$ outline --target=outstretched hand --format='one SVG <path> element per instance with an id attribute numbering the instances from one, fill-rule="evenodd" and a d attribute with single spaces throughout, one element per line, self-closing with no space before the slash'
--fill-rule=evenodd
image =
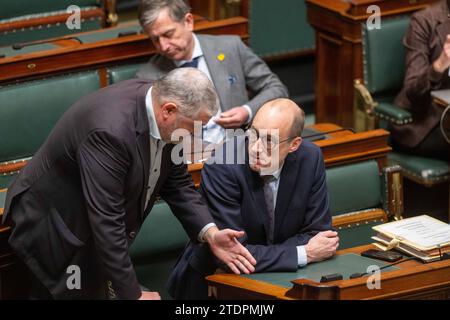
<path id="1" fill-rule="evenodd" d="M 239 274 L 242 272 L 248 274 L 255 271 L 256 260 L 254 258 L 250 253 L 237 239 L 245 235 L 244 231 L 237 231 L 229 229 L 224 229 L 219 231 L 216 227 L 212 227 L 206 233 L 205 237 L 209 244 L 211 249 L 215 256 L 228 266 L 232 272 Z"/>

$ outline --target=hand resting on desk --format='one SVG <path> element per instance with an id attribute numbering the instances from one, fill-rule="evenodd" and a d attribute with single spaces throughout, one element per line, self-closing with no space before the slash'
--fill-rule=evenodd
<path id="1" fill-rule="evenodd" d="M 337 232 L 333 231 L 323 231 L 325 232 L 320 232 L 312 238 L 309 241 L 306 245 L 305 248 L 307 256 L 307 263 L 317 262 L 325 260 L 333 256 L 335 253 L 339 245 L 339 238 Z"/>

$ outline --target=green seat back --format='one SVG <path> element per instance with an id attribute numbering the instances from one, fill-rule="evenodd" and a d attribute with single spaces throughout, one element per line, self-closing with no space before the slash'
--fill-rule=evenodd
<path id="1" fill-rule="evenodd" d="M 45 22 L 45 18 L 53 16 L 63 15 L 67 14 L 67 8 L 72 5 L 77 5 L 82 11 L 86 9 L 94 9 L 101 6 L 100 0 L 41 0 L 37 1 L 33 0 L 17 0 L 15 1 L 3 1 L 0 13 L 0 24 L 4 23 L 26 21 L 32 19 L 44 19 L 41 24 L 2 32 L 0 38 L 0 47 L 20 43 L 52 38 L 59 37 L 75 33 L 85 32 L 102 28 L 102 18 L 100 15 L 87 19 L 81 20 L 81 29 L 68 29 L 64 21 L 53 23 Z M 20 54 L 26 53 L 26 51 L 20 50 L 16 50 Z"/>
<path id="2" fill-rule="evenodd" d="M 155 204 L 151 212 L 144 222 L 135 241 L 130 248 L 130 252 L 140 284 L 152 291 L 158 291 L 164 299 L 169 297 L 165 289 L 165 285 L 172 270 L 180 254 L 188 241 L 188 236 L 177 219 L 171 211 L 166 202 L 162 201 Z"/>
<path id="3" fill-rule="evenodd" d="M 61 76 L 4 87 L 0 87 L 0 141 L 0 162 L 25 158 L 33 155 L 45 140 L 59 118 L 71 105 L 82 97 L 98 89 L 100 84 L 98 73 L 94 71 Z"/>
<path id="4" fill-rule="evenodd" d="M 15 0 L 13 1 L 2 1 L 2 4 L 0 12 L 0 20 L 4 19 L 8 19 L 27 15 L 48 13 L 54 11 L 65 11 L 68 6 L 72 5 L 76 5 L 80 7 L 90 7 L 99 6 L 99 0 L 57 0 L 59 1 L 51 0 Z"/>
<path id="5" fill-rule="evenodd" d="M 381 21 L 381 29 L 375 29 L 369 30 L 365 22 L 362 26 L 363 38 L 364 80 L 369 91 L 374 95 L 384 92 L 397 92 L 401 89 L 403 82 L 405 66 L 405 49 L 403 45 L 403 38 L 409 25 L 410 20 L 410 16 L 402 16 L 394 18 L 383 18 Z"/>
<path id="6" fill-rule="evenodd" d="M 130 79 L 135 78 L 136 73 L 138 70 L 143 64 L 128 64 L 126 65 L 118 66 L 110 68 L 107 70 L 108 79 L 108 83 L 110 84 L 114 84 L 121 81 Z"/>
<path id="7" fill-rule="evenodd" d="M 101 17 L 97 17 L 87 20 L 83 20 L 80 25 L 81 29 L 68 29 L 65 23 L 47 24 L 42 28 L 36 28 L 38 27 L 20 29 L 13 32 L 9 32 L 5 33 L 0 36 L 0 47 L 6 47 L 13 52 L 9 54 L 5 54 L 5 56 L 9 56 L 28 53 L 32 51 L 36 52 L 40 50 L 38 46 L 29 46 L 19 50 L 13 50 L 11 45 L 18 43 L 30 42 L 40 40 L 66 36 L 72 34 L 96 30 L 102 28 L 102 24 Z"/>
<path id="8" fill-rule="evenodd" d="M 381 207 L 381 185 L 377 162 L 373 160 L 352 164 L 329 168 L 326 173 L 327 177 L 327 184 L 330 200 L 330 208 L 333 216 L 351 212 L 363 210 L 371 208 L 377 208 Z"/>
<path id="9" fill-rule="evenodd" d="M 373 160 L 353 164 L 335 167 L 327 169 L 327 184 L 330 200 L 330 208 L 333 216 L 369 209 L 378 208 L 382 207 L 382 189 L 377 162 Z M 372 226 L 382 223 L 382 221 L 372 222 L 366 223 L 359 223 L 340 227 L 338 231 L 340 242 L 339 249 L 343 249 L 368 244 L 372 242 L 371 238 L 374 234 Z"/>

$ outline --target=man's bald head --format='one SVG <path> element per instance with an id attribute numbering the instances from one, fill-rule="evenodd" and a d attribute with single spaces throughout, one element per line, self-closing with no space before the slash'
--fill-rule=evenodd
<path id="1" fill-rule="evenodd" d="M 279 129 L 282 136 L 284 131 L 290 137 L 300 137 L 304 127 L 305 117 L 304 111 L 294 102 L 291 100 L 283 98 L 279 98 L 268 102 L 261 107 L 255 116 L 254 121 L 260 124 L 265 129 Z"/>

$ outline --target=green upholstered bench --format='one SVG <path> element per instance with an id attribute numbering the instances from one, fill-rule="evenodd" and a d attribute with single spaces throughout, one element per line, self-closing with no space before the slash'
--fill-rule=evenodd
<path id="1" fill-rule="evenodd" d="M 94 30 L 102 28 L 105 23 L 105 13 L 99 0 L 61 0 L 57 1 L 51 0 L 16 0 L 14 1 L 3 1 L 0 16 L 0 46 L 4 46 L 14 44 L 58 37 L 70 34 Z M 81 18 L 81 29 L 70 29 L 66 27 L 67 14 L 66 9 L 72 5 L 76 5 L 80 8 Z"/>
<path id="2" fill-rule="evenodd" d="M 374 234 L 371 227 L 388 221 L 388 216 L 393 216 L 400 217 L 402 213 L 401 198 L 401 194 L 392 195 L 396 190 L 401 193 L 401 179 L 393 179 L 394 175 L 400 176 L 400 167 L 395 167 L 385 168 L 381 174 L 379 172 L 378 163 L 374 160 L 371 160 L 352 164 L 333 167 L 327 169 L 327 184 L 330 200 L 330 208 L 333 218 L 333 226 L 338 231 L 340 239 L 340 244 L 339 249 L 343 249 L 368 244 L 372 242 L 371 236 L 375 235 Z M 397 201 L 397 205 L 392 207 L 392 203 Z M 398 184 L 395 188 L 392 185 L 394 182 Z"/>
<path id="3" fill-rule="evenodd" d="M 117 66 L 112 67 L 107 69 L 108 84 L 114 84 L 121 81 L 130 79 L 135 78 L 136 73 L 143 64 L 144 63 L 138 63 L 136 64 L 128 64 Z"/>
<path id="4" fill-rule="evenodd" d="M 143 224 L 135 241 L 130 248 L 130 252 L 140 284 L 150 291 L 158 291 L 163 299 L 171 298 L 165 290 L 165 285 L 178 257 L 181 253 L 188 240 L 187 235 L 179 222 L 170 209 L 167 203 L 163 201 L 159 201 L 155 205 Z"/>
<path id="5" fill-rule="evenodd" d="M 100 88 L 100 81 L 97 71 L 71 74 L 13 85 L 0 87 L 0 135 L 3 139 L 0 139 L 0 188 L 4 188 L 9 181 L 8 176 L 16 173 L 23 165 L 39 148 L 61 115 L 74 103 L 82 97 Z"/>
<path id="6" fill-rule="evenodd" d="M 388 123 L 393 123 L 399 125 L 407 124 L 413 121 L 411 114 L 407 111 L 395 105 L 394 100 L 397 94 L 402 89 L 405 70 L 405 49 L 403 45 L 403 38 L 409 25 L 410 16 L 401 16 L 394 18 L 383 18 L 381 29 L 369 30 L 365 22 L 362 26 L 364 77 L 364 85 L 359 78 L 355 80 L 355 127 L 360 131 L 374 128 L 378 126 L 386 128 Z M 389 156 L 390 163 L 400 165 L 404 170 L 403 175 L 407 178 L 427 187 L 449 180 L 448 162 L 430 159 L 425 157 L 411 156 L 395 152 Z"/>

